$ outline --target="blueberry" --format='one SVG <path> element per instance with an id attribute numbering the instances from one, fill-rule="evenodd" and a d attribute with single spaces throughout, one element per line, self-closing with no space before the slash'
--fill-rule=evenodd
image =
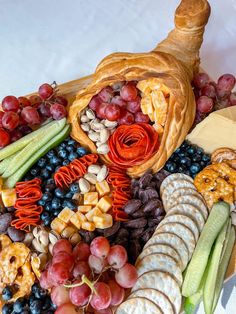
<path id="1" fill-rule="evenodd" d="M 46 167 L 47 170 L 51 173 L 53 173 L 55 168 L 55 166 L 48 164 Z"/>
<path id="2" fill-rule="evenodd" d="M 71 145 L 75 146 L 76 145 L 76 141 L 74 139 L 70 138 L 68 141 L 68 144 Z"/>
<path id="3" fill-rule="evenodd" d="M 188 167 L 191 165 L 191 159 L 188 157 L 182 157 L 180 160 L 180 164 L 184 165 Z"/>
<path id="4" fill-rule="evenodd" d="M 57 172 L 61 167 L 59 164 L 55 169 L 55 172 Z"/>
<path id="5" fill-rule="evenodd" d="M 53 197 L 53 195 L 49 192 L 45 192 L 42 197 L 42 201 L 43 200 L 46 202 L 51 201 Z"/>
<path id="6" fill-rule="evenodd" d="M 58 208 L 53 211 L 53 216 L 57 217 L 60 213 L 62 210 L 62 208 Z"/>
<path id="7" fill-rule="evenodd" d="M 33 295 L 38 291 L 39 288 L 40 290 L 40 286 L 36 283 L 34 283 L 31 288 L 31 291 Z"/>
<path id="8" fill-rule="evenodd" d="M 175 163 L 173 162 L 168 162 L 167 161 L 166 166 L 167 171 L 172 172 L 174 172 L 175 171 L 177 167 Z"/>
<path id="9" fill-rule="evenodd" d="M 39 175 L 40 169 L 41 168 L 36 167 L 34 169 L 33 167 L 30 171 L 31 175 L 33 176 L 37 176 L 38 173 Z"/>
<path id="10" fill-rule="evenodd" d="M 62 158 L 63 159 L 67 158 L 67 154 L 68 154 L 66 150 L 64 149 L 60 149 L 58 152 L 58 156 Z"/>
<path id="11" fill-rule="evenodd" d="M 74 150 L 74 146 L 72 145 L 68 145 L 67 144 L 66 149 L 68 152 L 73 152 Z"/>
<path id="12" fill-rule="evenodd" d="M 26 303 L 26 299 L 22 297 L 18 299 L 17 299 L 13 306 L 14 312 L 17 313 L 22 313 L 23 310 Z"/>
<path id="13" fill-rule="evenodd" d="M 45 206 L 46 202 L 44 200 L 40 199 L 38 202 L 38 205 L 41 206 Z"/>
<path id="14" fill-rule="evenodd" d="M 13 295 L 10 287 L 8 286 L 7 286 L 3 289 L 2 294 L 2 299 L 5 301 L 7 301 L 11 299 Z"/>
<path id="15" fill-rule="evenodd" d="M 180 162 L 180 157 L 178 155 L 174 155 L 173 162 L 177 164 Z"/>
<path id="16" fill-rule="evenodd" d="M 41 219 L 44 223 L 44 221 L 49 219 L 50 218 L 50 214 L 46 211 L 45 211 L 40 215 L 41 217 Z"/>
<path id="17" fill-rule="evenodd" d="M 43 303 L 42 310 L 48 310 L 47 313 L 51 313 L 49 311 L 52 305 L 51 299 L 50 296 L 47 295 L 45 298 Z"/>
<path id="18" fill-rule="evenodd" d="M 187 169 L 185 165 L 180 165 L 177 170 L 179 171 L 177 172 L 184 173 L 188 170 Z"/>
<path id="19" fill-rule="evenodd" d="M 56 209 L 60 207 L 61 207 L 61 202 L 59 198 L 54 197 L 51 204 L 52 208 L 52 209 Z"/>
<path id="20" fill-rule="evenodd" d="M 62 165 L 65 166 L 69 164 L 71 162 L 67 159 L 65 159 L 64 161 L 63 159 Z"/>
<path id="21" fill-rule="evenodd" d="M 198 147 L 196 151 L 198 155 L 199 154 L 200 155 L 204 153 L 203 149 L 199 147 Z"/>
<path id="22" fill-rule="evenodd" d="M 63 149 L 68 145 L 64 142 L 62 143 L 58 146 L 60 148 L 58 149 Z"/>
<path id="23" fill-rule="evenodd" d="M 210 156 L 206 154 L 203 154 L 202 159 L 202 161 L 204 161 L 208 163 L 210 160 Z"/>
<path id="24" fill-rule="evenodd" d="M 181 158 L 186 156 L 186 152 L 184 151 L 180 151 L 178 154 L 179 157 Z"/>
<path id="25" fill-rule="evenodd" d="M 64 198 L 66 193 L 65 192 L 65 191 L 59 188 L 56 188 L 54 192 L 55 196 L 59 198 Z"/>
<path id="26" fill-rule="evenodd" d="M 46 182 L 48 184 L 55 184 L 55 182 L 53 178 L 49 178 Z"/>
<path id="27" fill-rule="evenodd" d="M 77 183 L 73 183 L 72 185 L 71 183 L 70 190 L 71 192 L 76 193 L 79 191 L 79 184 Z"/>
<path id="28" fill-rule="evenodd" d="M 45 217 L 43 224 L 45 226 L 49 227 L 51 223 L 52 219 L 52 217 L 50 216 L 46 218 Z"/>
<path id="29" fill-rule="evenodd" d="M 38 288 L 35 292 L 34 294 L 37 299 L 42 299 L 46 297 L 47 293 L 48 292 L 44 289 L 40 287 L 38 287 Z"/>
<path id="30" fill-rule="evenodd" d="M 46 158 L 43 157 L 39 159 L 37 164 L 38 164 L 39 167 L 44 168 L 46 165 Z"/>
<path id="31" fill-rule="evenodd" d="M 187 171 L 186 169 L 185 174 L 191 176 L 191 173 L 188 169 Z"/>
<path id="32" fill-rule="evenodd" d="M 49 202 L 45 204 L 44 209 L 47 211 L 51 212 L 52 210 L 52 204 L 53 203 Z"/>
<path id="33" fill-rule="evenodd" d="M 194 174 L 198 173 L 201 169 L 201 165 L 200 167 L 199 163 L 193 163 L 190 168 L 191 173 Z"/>
<path id="34" fill-rule="evenodd" d="M 196 153 L 196 150 L 194 146 L 190 146 L 187 151 L 188 154 L 192 155 Z"/>
<path id="35" fill-rule="evenodd" d="M 67 207 L 71 209 L 76 209 L 77 207 L 77 205 L 73 202 L 75 201 L 71 200 L 67 199 L 68 200 L 64 200 L 62 206 L 63 207 Z"/>
<path id="36" fill-rule="evenodd" d="M 49 159 L 54 156 L 55 156 L 55 152 L 52 150 L 50 150 L 46 155 Z"/>
<path id="37" fill-rule="evenodd" d="M 7 304 L 5 304 L 2 309 L 2 314 L 11 314 L 13 310 L 13 304 L 11 303 Z"/>
<path id="38" fill-rule="evenodd" d="M 46 192 L 50 192 L 54 191 L 55 187 L 56 187 L 55 184 L 48 184 L 45 186 L 45 190 Z"/>
<path id="39" fill-rule="evenodd" d="M 30 305 L 35 301 L 35 297 L 34 294 L 31 294 L 28 300 L 28 304 Z"/>
<path id="40" fill-rule="evenodd" d="M 78 153 L 74 152 L 71 152 L 68 157 L 69 160 L 72 161 L 75 159 L 79 157 Z"/>
<path id="41" fill-rule="evenodd" d="M 192 161 L 195 162 L 199 162 L 201 159 L 201 155 L 197 154 L 196 154 L 192 157 Z"/>
<path id="42" fill-rule="evenodd" d="M 74 194 L 74 192 L 69 191 L 69 192 L 65 194 L 65 198 L 69 199 L 73 199 L 72 198 Z"/>
<path id="43" fill-rule="evenodd" d="M 30 181 L 33 177 L 29 174 L 28 174 L 24 177 L 24 181 Z"/>
<path id="44" fill-rule="evenodd" d="M 42 302 L 39 300 L 34 300 L 30 305 L 30 309 L 32 314 L 40 314 L 41 312 L 42 306 Z"/>
<path id="45" fill-rule="evenodd" d="M 179 149 L 178 147 L 175 151 L 175 154 L 178 154 L 181 150 L 180 146 Z"/>
<path id="46" fill-rule="evenodd" d="M 205 162 L 201 160 L 199 163 L 202 169 L 203 168 L 206 166 L 206 162 Z"/>
<path id="47" fill-rule="evenodd" d="M 50 176 L 50 171 L 49 173 L 48 169 L 44 168 L 46 169 L 41 170 L 40 174 L 44 179 L 48 179 Z"/>
<path id="48" fill-rule="evenodd" d="M 50 159 L 50 163 L 53 165 L 57 165 L 61 164 L 62 160 L 61 162 L 61 159 L 56 156 L 52 156 Z"/>
<path id="49" fill-rule="evenodd" d="M 77 150 L 78 155 L 81 157 L 87 154 L 88 154 L 88 152 L 86 148 L 82 147 L 78 147 Z"/>

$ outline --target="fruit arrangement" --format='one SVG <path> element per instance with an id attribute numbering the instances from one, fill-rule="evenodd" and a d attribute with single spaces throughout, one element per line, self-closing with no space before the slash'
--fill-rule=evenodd
<path id="1" fill-rule="evenodd" d="M 95 74 L 72 85 L 43 84 L 34 96 L 22 97 L 7 96 L 3 99 L 0 114 L 0 308 L 2 313 L 63 314 L 113 314 L 144 313 L 179 314 L 183 305 L 187 314 L 193 314 L 202 297 L 206 314 L 214 313 L 218 300 L 235 241 L 236 207 L 236 149 L 234 141 L 229 141 L 223 130 L 216 130 L 214 138 L 218 139 L 217 149 L 202 148 L 200 140 L 196 146 L 190 135 L 197 132 L 211 116 L 211 112 L 224 108 L 225 117 L 234 119 L 235 101 L 235 77 L 231 74 L 223 74 L 216 83 L 211 81 L 207 74 L 198 72 L 198 56 L 204 30 L 210 13 L 208 1 L 183 0 L 177 9 L 175 19 L 176 28 L 152 52 L 139 54 L 118 53 L 106 57 L 97 68 Z M 222 147 L 227 140 L 228 147 Z"/>

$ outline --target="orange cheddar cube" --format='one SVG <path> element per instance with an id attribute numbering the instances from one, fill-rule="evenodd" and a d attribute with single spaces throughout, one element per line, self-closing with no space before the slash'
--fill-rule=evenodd
<path id="1" fill-rule="evenodd" d="M 95 226 L 94 223 L 90 222 L 83 222 L 82 225 L 82 229 L 89 231 L 94 231 L 95 230 Z"/>
<path id="2" fill-rule="evenodd" d="M 60 234 L 61 234 L 61 233 L 67 226 L 67 224 L 57 217 L 51 222 L 51 229 L 55 231 Z"/>
<path id="3" fill-rule="evenodd" d="M 77 211 L 76 214 L 80 220 L 82 222 L 80 223 L 87 221 L 87 219 L 84 214 L 80 213 L 82 212 Z"/>
<path id="4" fill-rule="evenodd" d="M 96 192 L 88 192 L 84 194 L 84 205 L 91 205 L 96 206 L 96 205 L 98 202 L 98 193 Z"/>
<path id="5" fill-rule="evenodd" d="M 97 207 L 95 207 L 85 215 L 88 221 L 93 222 L 93 218 L 94 216 L 98 216 L 102 214 L 101 210 Z"/>
<path id="6" fill-rule="evenodd" d="M 15 190 L 14 188 L 12 189 L 4 189 L 1 191 L 1 195 L 3 204 L 5 207 L 9 207 L 14 206 L 17 198 L 17 195 Z"/>
<path id="7" fill-rule="evenodd" d="M 68 223 L 69 222 L 71 217 L 75 214 L 74 211 L 73 211 L 70 209 L 66 207 L 59 213 L 58 218 L 65 222 L 67 225 Z"/>
<path id="8" fill-rule="evenodd" d="M 97 228 L 103 229 L 111 227 L 113 223 L 113 219 L 111 215 L 109 214 L 101 214 L 103 215 L 95 216 L 93 217 L 93 221 L 95 225 L 96 229 Z"/>
<path id="9" fill-rule="evenodd" d="M 81 205 L 79 206 L 78 207 L 78 211 L 82 213 L 88 213 L 91 209 L 92 211 L 92 206 L 90 205 Z"/>
<path id="10" fill-rule="evenodd" d="M 103 182 L 97 182 L 96 185 L 96 189 L 100 197 L 101 197 L 110 193 L 110 189 L 109 185 L 106 180 L 101 181 Z"/>
<path id="11" fill-rule="evenodd" d="M 103 211 L 102 212 L 106 213 L 107 212 L 112 208 L 112 200 L 109 196 L 105 195 L 107 196 L 104 196 L 98 201 L 97 206 L 99 208 Z"/>
<path id="12" fill-rule="evenodd" d="M 80 229 L 81 227 L 81 221 L 78 214 L 76 212 L 70 219 L 70 223 L 74 225 L 77 229 Z"/>

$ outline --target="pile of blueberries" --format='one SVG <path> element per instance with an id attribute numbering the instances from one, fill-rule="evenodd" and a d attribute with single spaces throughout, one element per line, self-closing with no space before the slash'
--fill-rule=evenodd
<path id="1" fill-rule="evenodd" d="M 39 284 L 35 283 L 32 287 L 29 297 L 25 298 L 22 297 L 17 299 L 14 303 L 8 303 L 3 306 L 2 310 L 2 314 L 39 314 L 52 314 L 55 312 L 56 308 L 52 302 L 50 296 L 45 289 L 42 289 Z M 2 294 L 2 298 L 4 301 L 8 301 L 12 298 L 13 294 L 12 288 L 7 286 L 3 290 Z"/>
<path id="2" fill-rule="evenodd" d="M 182 145 L 173 153 L 166 164 L 164 169 L 170 172 L 171 173 L 183 173 L 188 175 L 194 178 L 198 172 L 199 172 L 208 165 L 210 164 L 210 159 L 211 161 L 210 155 L 204 153 L 203 149 L 199 147 L 193 145 L 186 141 L 184 141 Z"/>
<path id="3" fill-rule="evenodd" d="M 43 211 L 41 215 L 41 220 L 45 226 L 49 226 L 51 222 L 61 211 L 65 207 L 72 209 L 76 209 L 76 205 L 72 198 L 75 193 L 79 192 L 79 187 L 78 183 L 74 183 L 67 189 L 62 190 L 62 189 L 56 187 L 53 177 L 54 173 L 62 166 L 68 165 L 72 161 L 77 158 L 80 158 L 88 153 L 87 149 L 83 147 L 78 147 L 77 142 L 70 137 L 69 137 L 57 147 L 51 150 L 34 165 L 26 175 L 24 179 L 26 181 L 36 178 L 40 178 L 42 182 L 41 186 L 43 194 L 42 198 L 38 201 L 38 205 L 43 206 Z"/>

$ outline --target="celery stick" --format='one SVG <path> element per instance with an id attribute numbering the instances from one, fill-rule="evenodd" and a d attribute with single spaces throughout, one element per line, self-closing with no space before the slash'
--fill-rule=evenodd
<path id="1" fill-rule="evenodd" d="M 11 162 L 16 155 L 17 153 L 14 154 L 8 157 L 2 161 L 0 163 L 0 174 L 3 174 L 4 172 L 9 166 Z"/>

